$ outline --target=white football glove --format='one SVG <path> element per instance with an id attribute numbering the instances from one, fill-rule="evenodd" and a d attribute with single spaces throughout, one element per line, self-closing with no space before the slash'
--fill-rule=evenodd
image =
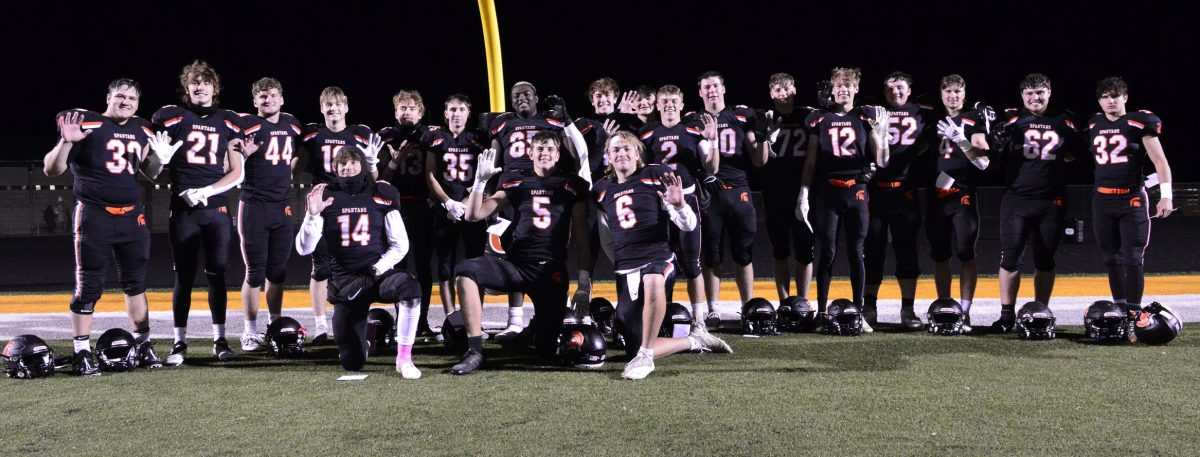
<path id="1" fill-rule="evenodd" d="M 210 186 L 206 186 L 202 188 L 188 189 L 181 192 L 180 196 L 190 207 L 194 207 L 200 204 L 207 205 L 207 199 L 215 194 L 215 190 Z"/>
<path id="2" fill-rule="evenodd" d="M 875 108 L 874 122 L 872 128 L 877 135 L 882 139 L 882 144 L 891 144 L 890 135 L 888 131 L 889 119 L 890 115 L 886 109 L 881 106 Z"/>
<path id="3" fill-rule="evenodd" d="M 795 217 L 799 220 L 805 222 L 807 225 L 807 216 L 809 212 L 809 197 L 808 199 L 809 190 L 807 186 L 802 186 L 799 194 L 795 211 Z"/>
<path id="4" fill-rule="evenodd" d="M 776 143 L 781 130 L 783 120 L 781 116 L 774 112 L 774 110 L 769 110 L 764 113 L 767 121 L 766 140 L 771 143 Z"/>
<path id="5" fill-rule="evenodd" d="M 577 289 L 572 297 L 571 304 L 577 314 L 575 317 L 582 318 L 578 313 L 584 313 L 585 316 L 590 303 L 590 297 L 592 289 L 592 282 L 589 273 L 585 270 L 578 271 Z"/>
<path id="6" fill-rule="evenodd" d="M 183 142 L 179 141 L 173 144 L 169 143 L 171 139 L 166 131 L 160 131 L 151 136 L 148 141 L 152 151 L 158 158 L 161 164 L 168 164 L 176 151 L 182 146 Z"/>
<path id="7" fill-rule="evenodd" d="M 945 119 L 938 122 L 938 131 L 941 136 L 953 142 L 964 152 L 970 150 L 972 146 L 970 140 L 966 137 L 963 124 L 954 122 L 953 118 L 947 116 Z"/>
<path id="8" fill-rule="evenodd" d="M 377 134 L 372 134 L 369 139 L 368 143 L 365 148 L 362 148 L 366 165 L 373 168 L 379 163 L 378 154 L 384 148 L 384 143 L 381 137 Z"/>
<path id="9" fill-rule="evenodd" d="M 461 221 L 466 212 L 466 205 L 458 201 L 452 200 L 448 200 L 442 203 L 442 207 L 447 211 L 446 217 L 451 220 L 456 221 Z"/>
<path id="10" fill-rule="evenodd" d="M 495 166 L 495 160 L 496 150 L 492 148 L 488 148 L 481 152 L 477 160 L 475 181 L 474 188 L 482 191 L 486 185 L 487 181 L 493 176 L 500 172 L 500 168 Z"/>

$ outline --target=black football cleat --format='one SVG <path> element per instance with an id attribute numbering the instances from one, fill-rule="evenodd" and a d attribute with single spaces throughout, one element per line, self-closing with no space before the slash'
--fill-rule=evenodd
<path id="1" fill-rule="evenodd" d="M 997 320 L 993 322 L 992 327 L 995 332 L 1000 333 L 1011 333 L 1015 327 L 1015 314 L 1009 315 L 1001 314 L 1001 317 Z"/>
<path id="2" fill-rule="evenodd" d="M 330 339 L 328 333 L 322 333 L 313 338 L 311 345 L 316 346 L 321 346 L 325 345 L 330 344 Z"/>
<path id="3" fill-rule="evenodd" d="M 214 341 L 213 348 L 213 354 L 218 361 L 227 361 L 233 358 L 235 354 L 231 349 L 225 338 L 221 338 Z"/>
<path id="4" fill-rule="evenodd" d="M 153 345 L 151 341 L 147 340 L 139 344 L 137 351 L 139 363 L 139 367 L 154 369 L 161 368 L 163 364 L 160 358 L 156 354 L 153 349 Z"/>
<path id="5" fill-rule="evenodd" d="M 450 373 L 454 375 L 464 375 L 472 372 L 480 368 L 483 364 L 483 355 L 480 353 L 472 349 L 468 349 L 458 364 L 455 365 L 450 368 Z"/>
<path id="6" fill-rule="evenodd" d="M 72 365 L 72 371 L 75 375 L 82 376 L 100 376 L 101 374 L 98 364 L 90 350 L 83 350 L 75 353 Z"/>

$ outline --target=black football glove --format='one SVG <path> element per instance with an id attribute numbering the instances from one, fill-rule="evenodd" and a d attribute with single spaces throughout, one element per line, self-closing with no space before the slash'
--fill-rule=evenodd
<path id="1" fill-rule="evenodd" d="M 832 92 L 832 84 L 827 80 L 817 81 L 817 89 L 816 98 L 817 106 L 823 108 L 827 108 L 833 105 Z"/>
<path id="2" fill-rule="evenodd" d="M 555 119 L 567 124 L 573 123 L 573 121 L 567 110 L 565 101 L 562 97 L 555 95 L 551 95 L 546 98 L 546 103 L 550 106 L 551 112 L 551 116 Z"/>
<path id="3" fill-rule="evenodd" d="M 875 174 L 877 170 L 877 165 L 872 161 L 867 163 L 862 167 L 861 171 L 860 178 L 863 183 L 869 183 L 873 179 Z"/>

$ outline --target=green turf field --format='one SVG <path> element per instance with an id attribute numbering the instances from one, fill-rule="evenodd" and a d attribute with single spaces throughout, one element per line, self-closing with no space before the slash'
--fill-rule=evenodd
<path id="1" fill-rule="evenodd" d="M 1170 346 L 1095 346 L 1082 341 L 1077 327 L 1051 342 L 1025 342 L 1010 336 L 933 337 L 922 334 L 877 333 L 858 338 L 805 334 L 752 339 L 726 334 L 736 355 L 683 355 L 660 360 L 658 370 L 643 382 L 620 381 L 621 361 L 609 362 L 601 372 L 582 372 L 530 366 L 531 360 L 488 343 L 490 370 L 458 378 L 442 372 L 454 361 L 435 345 L 418 346 L 416 362 L 426 375 L 419 381 L 405 381 L 392 371 L 392 357 L 373 357 L 364 382 L 340 382 L 335 348 L 319 347 L 302 360 L 278 361 L 255 355 L 215 366 L 204 341 L 193 341 L 190 366 L 81 379 L 63 375 L 32 381 L 2 380 L 3 410 L 0 421 L 1 454 L 144 455 L 724 455 L 1200 455 L 1200 325 L 1192 324 Z M 68 342 L 53 342 L 57 350 L 66 351 Z"/>

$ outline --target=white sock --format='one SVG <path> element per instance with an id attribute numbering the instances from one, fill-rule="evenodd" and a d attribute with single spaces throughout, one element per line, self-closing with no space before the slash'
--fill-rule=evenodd
<path id="1" fill-rule="evenodd" d="M 647 356 L 652 359 L 654 358 L 654 350 L 650 348 L 647 348 L 643 346 L 639 348 L 639 352 L 638 350 L 639 355 L 643 355 Z"/>
<path id="2" fill-rule="evenodd" d="M 712 312 L 716 312 L 716 302 L 708 302 L 707 311 L 705 314 L 707 317 L 707 314 Z"/>
<path id="3" fill-rule="evenodd" d="M 965 314 L 969 313 L 971 307 L 972 301 L 970 300 L 963 300 L 960 302 L 962 309 L 963 313 Z"/>
<path id="4" fill-rule="evenodd" d="M 225 324 L 213 324 L 213 339 L 214 341 L 225 338 Z"/>
<path id="5" fill-rule="evenodd" d="M 420 297 L 406 301 L 402 301 L 398 303 L 397 327 L 395 337 L 399 345 L 413 345 L 415 342 L 415 335 L 417 330 L 420 313 Z"/>
<path id="6" fill-rule="evenodd" d="M 315 322 L 316 334 L 318 335 L 322 333 L 328 333 L 329 325 L 329 321 L 328 317 L 324 315 L 315 316 Z"/>
<path id="7" fill-rule="evenodd" d="M 133 332 L 135 343 L 140 344 L 149 340 L 150 334 L 149 328 L 145 330 L 145 332 Z"/>
<path id="8" fill-rule="evenodd" d="M 703 319 L 707 316 L 709 308 L 706 303 L 692 303 L 691 305 L 692 307 L 693 319 Z"/>
<path id="9" fill-rule="evenodd" d="M 182 342 L 186 342 L 187 327 L 174 327 L 174 342 L 177 343 Z"/>
<path id="10" fill-rule="evenodd" d="M 74 349 L 76 353 L 86 350 L 90 350 L 90 336 L 83 336 L 81 337 L 75 337 L 73 341 Z"/>
<path id="11" fill-rule="evenodd" d="M 523 327 L 524 324 L 523 319 L 523 307 L 508 307 L 509 312 L 508 325 L 510 326 Z"/>
<path id="12" fill-rule="evenodd" d="M 258 335 L 257 320 L 246 319 L 245 321 L 244 334 L 249 335 Z"/>

